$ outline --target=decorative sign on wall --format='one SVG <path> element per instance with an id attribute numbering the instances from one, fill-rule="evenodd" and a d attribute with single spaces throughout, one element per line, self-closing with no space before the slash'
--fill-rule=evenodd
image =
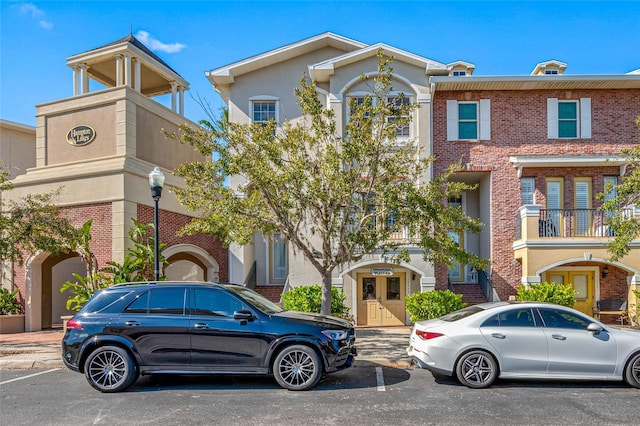
<path id="1" fill-rule="evenodd" d="M 83 146 L 88 144 L 92 142 L 95 138 L 96 134 L 95 130 L 91 127 L 86 125 L 81 125 L 73 128 L 68 132 L 66 138 L 68 143 L 74 146 Z"/>
<path id="2" fill-rule="evenodd" d="M 391 267 L 375 267 L 371 269 L 371 274 L 375 276 L 389 276 L 393 275 L 393 268 Z"/>

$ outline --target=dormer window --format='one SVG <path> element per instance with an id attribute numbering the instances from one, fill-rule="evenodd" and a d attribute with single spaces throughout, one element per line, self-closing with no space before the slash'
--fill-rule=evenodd
<path id="1" fill-rule="evenodd" d="M 551 60 L 537 64 L 531 74 L 533 76 L 549 76 L 562 75 L 564 71 L 567 67 L 567 64 L 556 60 Z"/>
<path id="2" fill-rule="evenodd" d="M 457 61 L 451 63 L 447 65 L 449 76 L 453 77 L 468 76 L 472 75 L 476 65 L 467 62 L 461 61 Z"/>

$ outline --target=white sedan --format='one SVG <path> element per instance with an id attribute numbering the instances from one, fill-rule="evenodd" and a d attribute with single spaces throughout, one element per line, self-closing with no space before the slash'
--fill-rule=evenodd
<path id="1" fill-rule="evenodd" d="M 573 309 L 553 304 L 533 302 L 495 302 L 471 306 L 436 319 L 416 323 L 413 328 L 407 353 L 418 366 L 439 375 L 456 376 L 461 383 L 472 388 L 487 388 L 499 377 L 512 379 L 623 380 L 635 388 L 640 388 L 640 330 L 626 329 L 605 325 Z"/>

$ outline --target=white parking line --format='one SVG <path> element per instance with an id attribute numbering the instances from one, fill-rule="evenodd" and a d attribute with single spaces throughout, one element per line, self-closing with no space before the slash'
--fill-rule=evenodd
<path id="1" fill-rule="evenodd" d="M 386 391 L 384 382 L 383 371 L 381 367 L 376 367 L 377 390 L 378 391 Z"/>
<path id="2" fill-rule="evenodd" d="M 44 374 L 59 370 L 59 368 L 54 368 L 56 369 L 53 369 L 36 373 L 22 377 L 17 378 L 1 382 L 0 381 L 0 385 L 2 385 L 21 380 L 25 379 Z"/>

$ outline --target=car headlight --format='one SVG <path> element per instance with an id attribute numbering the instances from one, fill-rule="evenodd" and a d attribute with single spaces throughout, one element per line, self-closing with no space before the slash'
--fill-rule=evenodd
<path id="1" fill-rule="evenodd" d="M 332 340 L 344 340 L 347 338 L 348 332 L 345 330 L 323 330 L 321 333 L 328 338 Z"/>

